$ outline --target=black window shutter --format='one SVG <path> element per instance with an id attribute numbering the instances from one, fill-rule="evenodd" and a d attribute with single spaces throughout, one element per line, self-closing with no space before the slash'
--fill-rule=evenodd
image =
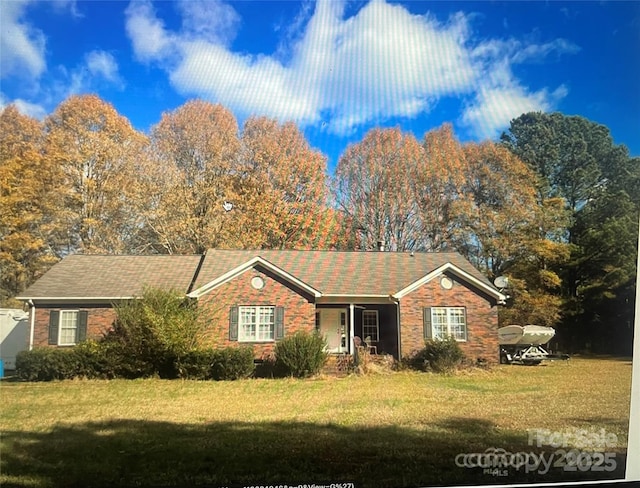
<path id="1" fill-rule="evenodd" d="M 49 332 L 48 343 L 51 345 L 58 345 L 59 320 L 60 316 L 60 311 L 50 311 L 49 328 Z"/>
<path id="2" fill-rule="evenodd" d="M 239 306 L 231 306 L 229 314 L 229 341 L 238 341 L 238 332 L 239 310 Z"/>
<path id="3" fill-rule="evenodd" d="M 86 340 L 87 333 L 88 311 L 80 311 L 78 314 L 78 322 L 76 330 L 76 343 L 82 342 Z"/>
<path id="4" fill-rule="evenodd" d="M 274 337 L 276 341 L 283 338 L 285 334 L 284 323 L 284 307 L 278 305 L 275 309 L 275 326 Z"/>
<path id="5" fill-rule="evenodd" d="M 431 308 L 426 306 L 423 310 L 423 335 L 425 340 L 433 339 L 432 338 L 431 315 Z"/>

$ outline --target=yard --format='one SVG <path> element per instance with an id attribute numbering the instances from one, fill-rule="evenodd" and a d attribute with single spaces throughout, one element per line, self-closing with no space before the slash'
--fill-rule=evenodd
<path id="1" fill-rule="evenodd" d="M 406 372 L 359 377 L 211 382 L 150 380 L 78 381 L 39 383 L 2 382 L 0 484 L 23 486 L 180 486 L 205 484 L 209 486 L 355 482 L 355 487 L 400 486 L 623 478 L 630 400 L 631 360 L 602 358 L 575 358 L 534 367 L 504 366 L 446 376 Z M 464 454 L 483 453 L 500 448 L 510 453 L 535 453 L 526 460 L 531 464 L 542 455 L 548 465 L 485 467 L 464 467 L 464 460 L 475 459 Z M 574 448 L 596 454 L 581 454 L 577 463 Z M 567 446 L 558 446 L 558 439 L 570 441 Z M 537 430 L 540 446 L 535 441 L 532 428 Z"/>

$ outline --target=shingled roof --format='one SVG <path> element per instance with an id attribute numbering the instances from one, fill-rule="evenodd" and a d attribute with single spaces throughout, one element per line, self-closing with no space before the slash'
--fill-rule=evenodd
<path id="1" fill-rule="evenodd" d="M 186 256 L 74 255 L 67 257 L 53 267 L 21 295 L 19 299 L 117 299 L 141 296 L 145 286 L 176 289 L 186 293 L 200 289 L 229 273 L 256 259 L 284 273 L 323 295 L 366 296 L 387 296 L 398 293 L 443 266 L 449 265 L 469 276 L 487 290 L 498 292 L 483 274 L 458 253 L 343 252 L 333 251 L 255 250 L 209 250 L 204 257 L 197 255 Z"/>
<path id="2" fill-rule="evenodd" d="M 142 256 L 138 255 L 72 255 L 65 258 L 54 266 L 30 287 L 22 293 L 19 299 L 60 299 L 67 298 L 90 299 L 121 299 L 141 296 L 145 286 L 178 290 L 187 293 L 194 277 L 201 259 L 200 255 L 183 256 L 167 255 Z"/>
<path id="3" fill-rule="evenodd" d="M 419 253 L 387 252 L 362 252 L 263 250 L 256 251 L 244 250 L 208 250 L 193 289 L 198 289 L 229 271 L 258 256 L 325 295 L 387 296 L 396 293 L 422 278 L 429 273 L 448 263 L 463 271 L 490 288 L 494 288 L 487 278 L 458 253 Z"/>

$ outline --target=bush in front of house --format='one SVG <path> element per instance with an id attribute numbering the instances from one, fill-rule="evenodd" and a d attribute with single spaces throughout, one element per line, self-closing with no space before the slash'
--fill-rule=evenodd
<path id="1" fill-rule="evenodd" d="M 254 361 L 254 353 L 251 347 L 229 347 L 215 350 L 214 361 L 212 367 L 212 378 L 216 380 L 236 380 L 249 377 L 253 374 L 255 368 Z"/>
<path id="2" fill-rule="evenodd" d="M 80 343 L 71 349 L 74 352 L 77 359 L 77 369 L 75 377 L 79 377 L 91 379 L 113 379 L 121 376 L 118 365 L 118 357 L 114 352 L 110 345 L 98 341 L 88 340 Z"/>
<path id="3" fill-rule="evenodd" d="M 234 348 L 230 347 L 221 349 L 199 349 L 190 351 L 175 360 L 175 367 L 178 377 L 184 379 L 207 380 L 236 380 L 250 377 L 254 371 L 253 350 L 249 347 Z"/>
<path id="4" fill-rule="evenodd" d="M 176 366 L 177 359 L 194 350 L 199 346 L 204 327 L 195 302 L 185 301 L 184 297 L 179 291 L 147 288 L 140 299 L 132 300 L 120 304 L 115 307 L 117 317 L 112 329 L 101 342 L 106 344 L 116 358 L 117 376 L 132 378 L 157 375 L 163 378 L 175 378 L 179 376 Z"/>
<path id="5" fill-rule="evenodd" d="M 179 378 L 183 379 L 198 380 L 210 380 L 213 378 L 212 373 L 212 367 L 217 358 L 216 350 L 210 349 L 198 349 L 190 351 L 175 359 L 175 368 Z"/>
<path id="6" fill-rule="evenodd" d="M 77 373 L 80 368 L 78 362 L 78 356 L 73 348 L 56 349 L 48 348 L 36 348 L 29 351 L 22 351 L 17 354 L 16 359 L 16 374 L 18 378 L 28 381 L 48 381 L 64 379 L 71 379 L 77 376 Z"/>
<path id="7" fill-rule="evenodd" d="M 235 380 L 250 377 L 254 371 L 253 352 L 251 348 L 199 349 L 189 351 L 177 358 L 166 358 L 165 371 L 157 372 L 150 363 L 126 356 L 126 352 L 115 342 L 105 341 L 101 342 L 87 341 L 74 347 L 66 348 L 37 348 L 30 351 L 21 351 L 16 358 L 16 373 L 19 378 L 26 381 L 46 381 L 72 379 L 76 378 L 101 379 L 123 378 L 130 379 L 155 376 L 203 380 Z"/>
<path id="8" fill-rule="evenodd" d="M 326 339 L 316 331 L 309 333 L 305 331 L 298 331 L 291 335 L 286 337 L 277 343 L 275 347 L 275 369 L 286 375 L 301 378 L 308 377 L 319 373 L 326 362 L 328 355 L 326 351 Z"/>
<path id="9" fill-rule="evenodd" d="M 16 358 L 16 374 L 18 378 L 28 381 L 47 381 L 80 378 L 86 378 L 107 379 L 119 376 L 114 358 L 106 348 L 101 343 L 93 341 L 86 341 L 74 347 L 64 348 L 36 348 L 30 351 L 21 351 Z"/>
<path id="10" fill-rule="evenodd" d="M 450 336 L 443 340 L 427 340 L 424 347 L 409 358 L 408 364 L 411 368 L 423 371 L 441 373 L 448 373 L 454 370 L 462 364 L 464 360 L 464 355 L 457 341 Z"/>

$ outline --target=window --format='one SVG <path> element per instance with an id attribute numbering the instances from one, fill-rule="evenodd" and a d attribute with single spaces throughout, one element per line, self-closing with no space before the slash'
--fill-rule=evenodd
<path id="1" fill-rule="evenodd" d="M 378 342 L 379 338 L 379 331 L 378 310 L 363 310 L 363 339 L 370 337 L 372 342 Z"/>
<path id="2" fill-rule="evenodd" d="M 431 333 L 433 339 L 441 340 L 450 335 L 458 341 L 466 341 L 466 316 L 464 307 L 433 307 L 431 310 Z"/>
<path id="3" fill-rule="evenodd" d="M 49 320 L 49 338 L 48 342 L 50 345 L 67 346 L 74 345 L 86 339 L 88 312 L 75 310 L 51 310 Z"/>
<path id="4" fill-rule="evenodd" d="M 61 311 L 59 330 L 59 338 L 58 345 L 74 345 L 76 342 L 76 333 L 78 325 L 78 311 Z"/>
<path id="5" fill-rule="evenodd" d="M 246 342 L 256 342 L 273 341 L 275 337 L 275 307 L 271 306 L 241 306 L 239 309 L 239 321 L 238 340 Z"/>

